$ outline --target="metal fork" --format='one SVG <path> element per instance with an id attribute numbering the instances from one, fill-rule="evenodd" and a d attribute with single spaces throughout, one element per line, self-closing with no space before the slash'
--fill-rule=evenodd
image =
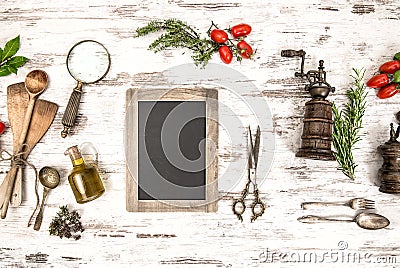
<path id="1" fill-rule="evenodd" d="M 313 206 L 323 207 L 336 206 L 347 206 L 355 210 L 366 209 L 374 209 L 375 207 L 375 202 L 372 200 L 367 199 L 363 198 L 355 198 L 345 202 L 304 202 L 300 204 L 303 209 L 307 209 Z"/>

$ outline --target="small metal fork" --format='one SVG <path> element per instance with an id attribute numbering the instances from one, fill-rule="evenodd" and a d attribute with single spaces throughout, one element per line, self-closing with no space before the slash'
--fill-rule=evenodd
<path id="1" fill-rule="evenodd" d="M 305 202 L 301 204 L 302 209 L 307 209 L 313 206 L 321 207 L 340 206 L 347 206 L 355 210 L 366 209 L 374 209 L 375 207 L 375 202 L 372 200 L 367 199 L 363 198 L 355 198 L 345 202 Z"/>

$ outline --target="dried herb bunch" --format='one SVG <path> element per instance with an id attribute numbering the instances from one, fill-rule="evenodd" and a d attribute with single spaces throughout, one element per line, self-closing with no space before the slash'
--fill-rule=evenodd
<path id="1" fill-rule="evenodd" d="M 362 81 L 365 73 L 364 69 L 353 69 L 354 75 L 350 75 L 354 80 L 346 93 L 348 101 L 340 112 L 335 104 L 333 104 L 334 121 L 333 132 L 333 145 L 335 149 L 334 155 L 339 165 L 338 169 L 342 171 L 346 176 L 353 180 L 355 179 L 355 169 L 357 166 L 355 163 L 352 150 L 354 146 L 361 138 L 358 133 L 362 127 L 362 119 L 365 112 L 366 104 L 366 98 L 367 94 L 365 85 Z"/>
<path id="2" fill-rule="evenodd" d="M 196 66 L 205 66 L 211 58 L 214 53 L 217 52 L 220 46 L 211 40 L 200 36 L 195 29 L 188 25 L 186 23 L 176 19 L 169 19 L 165 20 L 160 20 L 152 21 L 145 26 L 137 29 L 136 32 L 138 37 L 164 30 L 167 31 L 149 45 L 149 50 L 156 52 L 164 51 L 167 48 L 177 48 L 181 47 L 190 49 L 193 53 L 191 57 L 194 61 Z"/>
<path id="3" fill-rule="evenodd" d="M 61 238 L 65 237 L 67 238 L 71 238 L 78 240 L 81 238 L 81 234 L 84 230 L 80 221 L 81 217 L 77 211 L 70 212 L 67 206 L 60 206 L 60 210 L 57 214 L 53 219 L 49 227 L 49 231 L 50 235 L 55 235 Z"/>

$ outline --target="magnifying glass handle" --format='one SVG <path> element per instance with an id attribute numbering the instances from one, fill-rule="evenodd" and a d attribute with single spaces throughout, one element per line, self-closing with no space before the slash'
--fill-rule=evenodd
<path id="1" fill-rule="evenodd" d="M 64 138 L 68 135 L 69 130 L 73 127 L 76 119 L 79 107 L 81 97 L 82 93 L 82 83 L 80 82 L 79 81 L 77 86 L 73 91 L 68 102 L 65 112 L 62 119 L 62 123 L 64 127 L 63 131 L 61 133 L 61 137 Z"/>

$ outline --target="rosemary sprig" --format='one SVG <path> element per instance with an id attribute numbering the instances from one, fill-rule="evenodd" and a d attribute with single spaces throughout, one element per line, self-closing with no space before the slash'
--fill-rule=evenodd
<path id="1" fill-rule="evenodd" d="M 338 169 L 342 171 L 346 176 L 353 180 L 355 179 L 355 169 L 357 166 L 355 163 L 352 151 L 354 146 L 360 139 L 359 132 L 362 127 L 362 119 L 365 112 L 367 92 L 365 90 L 365 85 L 362 81 L 365 73 L 365 69 L 357 69 L 353 68 L 354 75 L 350 75 L 354 79 L 349 90 L 345 91 L 349 101 L 345 104 L 343 109 L 340 112 L 334 102 L 333 107 L 334 118 L 333 133 L 333 145 L 335 149 L 334 155 L 339 165 Z"/>
<path id="2" fill-rule="evenodd" d="M 217 52 L 220 46 L 216 43 L 209 39 L 203 38 L 191 27 L 182 21 L 175 19 L 169 19 L 165 20 L 150 21 L 146 26 L 136 29 L 137 37 L 144 36 L 150 33 L 161 31 L 167 31 L 149 45 L 149 49 L 157 53 L 168 48 L 177 48 L 181 47 L 190 49 L 193 53 L 191 57 L 194 61 L 196 66 L 206 67 L 205 66 L 211 58 L 214 53 Z"/>

